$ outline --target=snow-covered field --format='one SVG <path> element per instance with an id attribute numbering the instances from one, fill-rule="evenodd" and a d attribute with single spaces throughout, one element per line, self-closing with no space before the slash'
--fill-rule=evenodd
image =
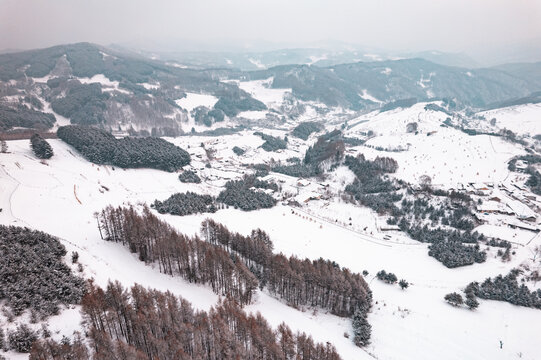
<path id="1" fill-rule="evenodd" d="M 485 215 L 489 221 L 475 229 L 481 233 L 510 241 L 516 253 L 510 262 L 504 262 L 491 250 L 485 263 L 450 270 L 428 255 L 427 244 L 419 243 L 396 231 L 383 233 L 380 229 L 385 220 L 369 209 L 343 202 L 337 195 L 354 179 L 354 173 L 341 165 L 324 180 L 311 180 L 300 186 L 296 178 L 274 173 L 268 175 L 303 206 L 299 208 L 280 204 L 271 209 L 247 212 L 227 208 L 212 214 L 184 216 L 158 215 L 183 233 L 197 234 L 202 220 L 209 216 L 235 230 L 246 234 L 258 226 L 269 233 L 276 251 L 313 259 L 321 257 L 332 260 L 357 272 L 368 271 L 367 279 L 374 294 L 374 306 L 368 318 L 372 326 L 372 343 L 363 349 L 353 346 L 350 320 L 311 309 L 295 310 L 264 292 L 258 292 L 255 303 L 246 308 L 250 311 L 260 311 L 274 327 L 285 321 L 293 329 L 310 333 L 315 340 L 334 343 L 343 359 L 375 359 L 386 360 L 419 359 L 540 359 L 541 311 L 515 306 L 501 302 L 480 300 L 481 306 L 475 311 L 452 307 L 443 300 L 445 294 L 455 291 L 459 292 L 470 282 L 502 274 L 524 263 L 531 266 L 532 250 L 541 243 L 541 236 L 531 231 L 512 229 L 505 224 L 509 217 L 493 214 Z M 185 184 L 178 181 L 177 174 L 148 169 L 126 170 L 89 163 L 72 148 L 59 140 L 49 140 L 56 154 L 44 164 L 33 155 L 26 140 L 8 142 L 10 153 L 0 155 L 0 223 L 35 228 L 59 237 L 69 252 L 77 251 L 84 268 L 83 274 L 103 287 L 110 280 L 118 280 L 126 286 L 136 283 L 182 295 L 197 308 L 208 309 L 219 299 L 208 287 L 190 284 L 178 277 L 167 276 L 141 262 L 124 247 L 101 240 L 93 213 L 108 205 L 149 204 L 156 199 L 163 200 L 175 192 L 194 191 L 198 193 L 217 195 L 227 180 L 240 177 L 247 172 L 245 164 L 264 163 L 302 156 L 313 139 L 306 142 L 290 136 L 287 150 L 266 153 L 261 147 L 263 140 L 250 129 L 235 134 L 217 137 L 192 136 L 166 139 L 188 150 L 192 157 L 191 167 L 203 178 L 202 184 Z M 422 175 L 430 175 L 433 184 L 446 188 L 456 188 L 469 183 L 524 184 L 524 176 L 508 173 L 507 160 L 524 152 L 520 147 L 493 135 L 470 136 L 453 128 L 441 126 L 448 114 L 424 109 L 425 103 L 408 108 L 381 113 L 374 112 L 350 121 L 354 126 L 346 131 L 346 136 L 365 138 L 370 130 L 374 133 L 364 145 L 347 149 L 351 155 L 362 153 L 369 159 L 386 155 L 397 160 L 400 169 L 392 176 L 416 184 Z M 77 306 L 47 320 L 56 339 L 71 334 L 81 321 Z M 242 82 L 240 86 L 270 107 L 280 105 L 286 91 L 267 88 L 265 81 Z M 188 111 L 198 106 L 212 107 L 218 99 L 209 95 L 191 93 L 176 102 Z M 378 281 L 374 275 L 383 268 L 410 282 L 407 290 Z M 515 212 L 532 211 L 529 207 L 505 194 L 503 190 L 493 189 L 503 206 L 515 207 Z M 264 133 L 282 138 L 289 133 L 283 129 L 261 129 Z M 113 88 L 118 85 L 98 76 L 87 80 Z M 417 134 L 406 131 L 407 124 L 417 122 Z M 335 197 L 307 201 L 327 191 Z M 235 145 L 247 151 L 243 156 L 236 156 L 232 150 Z M 214 151 L 214 158 L 208 159 L 205 149 Z M 497 122 L 511 121 L 514 115 L 506 116 Z M 46 101 L 45 112 L 53 112 Z M 307 112 L 298 121 L 308 118 Z M 0 314 L 0 324 L 6 320 Z M 63 125 L 69 120 L 60 118 Z"/>
<path id="2" fill-rule="evenodd" d="M 141 83 L 137 84 L 140 85 L 144 87 L 145 89 L 150 90 L 155 90 L 160 88 L 160 84 L 158 83 L 148 83 L 144 82 L 146 83 Z"/>
<path id="3" fill-rule="evenodd" d="M 211 95 L 206 94 L 190 93 L 186 93 L 186 97 L 174 101 L 180 106 L 190 112 L 194 109 L 199 106 L 203 106 L 211 108 L 215 105 L 218 100 L 219 99 Z"/>
<path id="4" fill-rule="evenodd" d="M 350 320 L 310 310 L 298 311 L 260 291 L 255 303 L 246 308 L 250 311 L 260 311 L 274 327 L 285 320 L 292 328 L 310 333 L 316 340 L 333 342 L 344 359 L 537 359 L 540 351 L 538 337 L 541 330 L 541 311 L 513 306 L 502 302 L 484 301 L 476 312 L 454 308 L 443 301 L 445 293 L 460 290 L 470 282 L 505 273 L 530 257 L 532 247 L 541 244 L 541 238 L 534 239 L 527 247 L 515 246 L 516 253 L 511 262 L 505 263 L 491 255 L 486 263 L 455 269 L 448 269 L 427 255 L 427 245 L 411 241 L 400 241 L 396 234 L 389 241 L 377 234 L 376 219 L 370 211 L 349 204 L 319 200 L 308 203 L 302 211 L 282 205 L 271 209 L 245 213 L 234 209 L 221 210 L 210 216 L 236 231 L 247 233 L 258 226 L 270 234 L 276 250 L 285 254 L 316 259 L 323 256 L 357 272 L 368 271 L 367 279 L 374 294 L 374 307 L 368 318 L 373 328 L 372 344 L 364 349 L 356 348 L 343 332 L 351 333 Z M 179 182 L 176 174 L 147 169 L 129 170 L 93 165 L 82 158 L 71 148 L 59 140 L 50 140 L 56 155 L 44 165 L 31 152 L 27 141 L 9 141 L 10 154 L 2 154 L 0 172 L 0 223 L 32 227 L 58 236 L 69 252 L 78 250 L 85 275 L 94 278 L 99 285 L 105 285 L 108 280 L 119 280 L 126 286 L 136 283 L 162 290 L 169 290 L 186 298 L 198 308 L 207 309 L 217 301 L 217 296 L 207 287 L 190 284 L 177 277 L 166 276 L 145 265 L 118 244 L 108 243 L 100 239 L 93 213 L 108 205 L 149 203 L 156 199 L 163 199 L 175 192 L 188 190 L 216 194 L 214 183 L 184 184 Z M 260 138 L 247 132 L 220 138 L 178 138 L 173 141 L 194 154 L 205 154 L 199 143 L 216 149 L 216 156 L 223 159 L 210 169 L 205 169 L 207 176 L 225 173 L 228 168 L 237 169 L 233 176 L 241 176 L 239 162 L 230 150 L 235 145 L 249 149 L 245 157 L 253 162 L 278 156 L 256 148 L 263 142 Z M 483 141 L 468 143 L 466 138 L 455 138 L 443 128 L 437 128 L 443 134 L 432 145 L 449 146 L 449 155 L 440 155 L 439 162 L 458 163 L 467 159 L 484 174 L 488 169 L 481 164 L 490 162 L 497 170 L 514 149 L 498 143 L 505 156 L 489 151 L 493 146 Z M 413 143 L 410 150 L 430 152 L 434 157 L 414 162 L 403 153 L 388 153 L 399 161 L 401 168 L 408 164 L 415 169 L 396 174 L 414 179 L 414 174 L 439 163 L 435 156 L 442 148 L 431 148 L 427 142 L 404 138 L 415 135 L 394 133 L 384 118 L 373 127 L 381 134 L 393 135 Z M 194 234 L 199 231 L 200 222 L 209 215 L 180 216 L 159 215 L 183 233 Z M 76 328 L 80 319 L 75 308 L 49 320 L 51 329 L 67 335 Z M 383 268 L 412 283 L 405 291 L 374 279 L 376 272 Z M 342 167 L 329 181 L 337 186 L 348 182 L 352 174 Z M 474 160 L 462 154 L 462 145 L 469 152 L 478 147 L 492 157 Z M 382 153 L 364 147 L 362 151 L 374 155 Z M 397 121 L 408 122 L 411 114 L 402 119 L 396 114 Z M 418 139 L 437 139 L 420 133 Z M 194 167 L 204 164 L 194 157 Z M 422 118 L 421 129 L 430 120 Z M 452 153 L 457 153 L 457 159 L 451 162 Z M 474 176 L 463 169 L 459 170 L 465 175 Z M 353 225 L 347 224 L 351 216 Z"/>
<path id="5" fill-rule="evenodd" d="M 238 83 L 239 87 L 251 95 L 256 99 L 264 103 L 267 107 L 271 108 L 275 106 L 280 106 L 286 93 L 291 93 L 292 89 L 275 89 L 270 87 L 271 83 L 272 85 L 273 78 L 262 80 L 244 81 Z"/>
<path id="6" fill-rule="evenodd" d="M 121 92 L 127 94 L 131 94 L 128 90 L 120 88 L 118 81 L 113 81 L 108 78 L 102 74 L 97 74 L 90 78 L 86 77 L 87 78 L 78 78 L 79 81 L 84 84 L 95 83 L 100 83 L 102 87 L 102 91 L 116 91 Z"/>
<path id="7" fill-rule="evenodd" d="M 357 147 L 356 150 L 371 159 L 377 156 L 386 156 L 391 157 L 398 161 L 399 167 L 396 177 L 412 183 L 418 183 L 421 176 L 426 175 L 430 176 L 433 184 L 437 184 L 448 188 L 455 188 L 458 184 L 502 181 L 508 176 L 507 161 L 513 157 L 523 153 L 522 149 L 515 145 L 505 141 L 498 137 L 484 135 L 472 136 L 452 128 L 442 126 L 444 120 L 449 116 L 445 113 L 425 110 L 426 103 L 419 103 L 410 108 L 380 113 L 376 112 L 361 117 L 369 121 L 358 124 L 346 133 L 351 136 L 358 136 L 369 131 L 373 131 L 375 135 L 366 142 L 366 146 Z M 409 123 L 418 123 L 418 133 L 407 133 L 406 128 Z M 355 119 L 350 122 L 355 123 Z"/>
<path id="8" fill-rule="evenodd" d="M 495 127 L 502 129 L 507 129 L 519 134 L 527 134 L 534 136 L 541 133 L 541 103 L 536 104 L 526 104 L 491 110 L 479 113 L 485 117 L 487 122 L 489 122 L 493 119 L 496 119 Z"/>

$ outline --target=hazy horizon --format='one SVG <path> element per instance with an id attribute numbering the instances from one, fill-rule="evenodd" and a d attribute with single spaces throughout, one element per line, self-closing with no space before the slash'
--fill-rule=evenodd
<path id="1" fill-rule="evenodd" d="M 381 0 L 377 2 L 302 0 L 291 3 L 283 0 L 267 1 L 231 0 L 227 1 L 207 0 L 192 2 L 169 0 L 146 1 L 142 0 L 94 1 L 66 0 L 36 1 L 0 0 L 0 49 L 29 49 L 86 41 L 104 45 L 119 44 L 150 50 L 183 51 L 271 50 L 280 48 L 308 47 L 320 44 L 340 43 L 395 52 L 439 51 L 481 56 L 484 54 L 529 51 L 531 60 L 541 60 L 541 50 L 538 45 L 541 38 L 541 2 L 532 0 L 511 1 L 503 0 L 481 0 L 474 2 L 463 0 L 430 2 L 418 0 L 405 1 L 395 0 Z"/>

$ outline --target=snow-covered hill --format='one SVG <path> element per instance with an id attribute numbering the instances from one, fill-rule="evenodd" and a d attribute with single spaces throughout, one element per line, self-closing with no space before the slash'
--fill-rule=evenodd
<path id="1" fill-rule="evenodd" d="M 478 113 L 485 117 L 488 123 L 491 123 L 491 119 L 495 119 L 493 127 L 497 129 L 507 129 L 512 131 L 517 134 L 534 136 L 540 134 L 541 134 L 541 103 L 535 104 L 525 104 L 491 110 Z"/>
<path id="2" fill-rule="evenodd" d="M 334 343 L 343 359 L 449 359 L 537 359 L 539 352 L 538 335 L 541 331 L 541 311 L 494 301 L 483 301 L 476 311 L 452 307 L 443 300 L 444 294 L 461 290 L 470 282 L 505 273 L 524 262 L 530 264 L 531 250 L 541 242 L 538 236 L 525 246 L 514 245 L 515 254 L 510 262 L 503 262 L 490 251 L 487 262 L 450 270 L 427 254 L 427 244 L 418 243 L 396 232 L 386 237 L 374 223 L 379 217 L 366 208 L 359 208 L 336 197 L 326 203 L 320 200 L 304 204 L 300 209 L 281 204 L 271 209 L 248 212 L 225 208 L 213 214 L 184 216 L 159 215 L 182 233 L 197 234 L 202 220 L 210 217 L 245 235 L 258 226 L 270 234 L 276 251 L 316 259 L 320 257 L 332 260 L 356 272 L 369 271 L 366 277 L 374 296 L 374 306 L 368 318 L 373 328 L 371 344 L 362 350 L 351 342 L 351 321 L 311 309 L 297 310 L 259 290 L 255 303 L 246 308 L 250 311 L 260 311 L 273 327 L 284 321 L 293 328 L 310 333 L 315 340 Z M 93 213 L 109 205 L 152 203 L 156 199 L 164 199 L 175 192 L 191 191 L 215 195 L 228 178 L 240 177 L 245 170 L 243 163 L 254 163 L 302 155 L 308 144 L 293 138 L 288 150 L 281 153 L 269 153 L 257 148 L 263 141 L 258 137 L 245 132 L 221 137 L 181 137 L 170 141 L 189 150 L 194 158 L 193 166 L 207 179 L 200 184 L 184 184 L 178 181 L 177 174 L 145 169 L 129 170 L 91 164 L 80 156 L 75 150 L 59 140 L 50 140 L 55 153 L 54 158 L 42 163 L 32 154 L 27 141 L 8 141 L 10 154 L 0 154 L 0 223 L 35 228 L 59 237 L 69 252 L 78 251 L 85 276 L 94 278 L 98 285 L 105 285 L 108 280 L 118 280 L 126 286 L 136 283 L 179 294 L 201 309 L 207 309 L 219 299 L 209 288 L 191 284 L 177 277 L 167 276 L 139 261 L 135 255 L 118 245 L 101 240 Z M 347 130 L 347 136 L 360 136 L 370 130 L 376 134 L 365 145 L 352 148 L 353 153 L 365 153 L 368 157 L 391 156 L 399 162 L 399 170 L 394 176 L 416 183 L 420 175 L 429 174 L 435 183 L 450 187 L 457 183 L 503 180 L 507 175 L 506 160 L 522 151 L 516 146 L 486 135 L 472 137 L 455 129 L 440 126 L 445 118 L 441 113 L 425 110 L 422 104 L 409 109 L 367 115 L 366 121 Z M 55 336 L 68 335 L 80 324 L 75 308 L 49 320 L 52 329 L 63 329 Z M 374 275 L 381 269 L 393 272 L 412 284 L 407 290 L 378 281 Z M 310 193 L 313 184 L 298 188 L 297 179 L 270 173 L 283 181 L 282 187 L 291 186 L 299 191 L 299 198 Z M 329 180 L 331 186 L 341 187 L 353 175 L 346 169 L 340 168 Z M 199 146 L 202 142 L 216 150 L 212 168 L 204 168 L 204 149 Z M 230 148 L 236 145 L 249 150 L 243 157 L 234 156 Z M 405 132 L 409 122 L 418 122 L 418 134 Z M 406 151 L 394 152 L 378 150 L 378 146 L 383 148 L 402 146 Z M 522 238 L 530 232 L 517 230 Z M 283 130 L 268 133 L 283 136 Z"/>
<path id="3" fill-rule="evenodd" d="M 396 177 L 412 183 L 418 183 L 421 176 L 426 175 L 430 176 L 433 184 L 437 184 L 447 188 L 456 188 L 461 184 L 503 181 L 508 175 L 507 162 L 511 158 L 524 152 L 520 147 L 497 137 L 485 135 L 472 136 L 444 124 L 449 115 L 443 112 L 424 109 L 427 103 L 420 103 L 406 109 L 399 109 L 384 113 L 374 112 L 350 121 L 353 124 L 360 122 L 346 132 L 349 136 L 365 137 L 370 130 L 372 133 L 364 146 L 356 148 L 356 152 L 361 152 L 370 157 L 381 156 L 389 156 L 400 162 Z M 407 132 L 408 124 L 415 124 L 416 131 Z"/>

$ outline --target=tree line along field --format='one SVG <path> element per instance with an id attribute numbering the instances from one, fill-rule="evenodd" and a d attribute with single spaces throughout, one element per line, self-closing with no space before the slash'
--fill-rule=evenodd
<path id="1" fill-rule="evenodd" d="M 107 164 L 121 167 L 122 168 L 153 168 L 168 171 L 175 171 L 190 163 L 190 155 L 184 150 L 163 139 L 154 137 L 136 138 L 126 137 L 128 138 L 118 139 L 106 131 L 91 127 L 77 125 L 61 126 L 57 132 L 59 138 L 75 148 L 88 160 L 97 164 Z"/>
<path id="2" fill-rule="evenodd" d="M 277 192 L 278 188 L 275 183 L 271 183 L 261 180 L 254 176 L 250 175 L 245 175 L 241 180 L 230 180 L 225 185 L 225 189 L 221 191 L 217 197 L 209 195 L 202 195 L 189 191 L 185 193 L 176 193 L 162 201 L 156 200 L 150 206 L 162 214 L 168 213 L 174 215 L 178 215 L 182 216 L 199 213 L 215 213 L 220 207 L 228 206 L 245 211 L 250 211 L 267 208 L 271 208 L 276 205 L 276 200 L 269 194 L 253 189 L 271 189 Z M 188 170 L 179 175 L 181 182 L 186 182 L 186 178 L 195 179 L 199 179 L 196 174 Z"/>
<path id="3" fill-rule="evenodd" d="M 346 164 L 355 176 L 355 185 L 347 189 L 346 194 L 352 202 L 373 208 L 377 212 L 388 216 L 389 224 L 395 224 L 413 239 L 429 244 L 429 254 L 448 268 L 452 268 L 485 262 L 493 253 L 487 248 L 481 249 L 480 245 L 497 246 L 494 241 L 472 231 L 476 224 L 472 211 L 475 205 L 471 198 L 455 193 L 425 188 L 416 191 L 414 197 L 410 185 L 390 176 L 396 167 L 391 158 L 383 157 L 368 161 L 364 156 L 346 157 L 343 163 L 339 143 L 334 147 L 320 146 L 323 156 L 319 157 L 316 145 L 330 143 L 317 140 L 305 155 L 310 163 L 320 164 L 330 159 L 336 162 L 330 165 Z M 214 280 L 217 294 L 231 292 L 229 298 L 238 297 L 240 306 L 253 303 L 245 289 L 260 288 L 294 307 L 302 309 L 306 306 L 321 307 L 333 314 L 344 313 L 352 321 L 356 343 L 363 345 L 368 341 L 362 338 L 371 325 L 367 323 L 366 313 L 362 306 L 353 311 L 344 304 L 336 304 L 333 290 L 313 288 L 305 284 L 307 278 L 313 280 L 313 274 L 305 276 L 307 272 L 314 272 L 321 276 L 321 282 L 348 284 L 345 288 L 356 288 L 345 274 L 334 273 L 333 267 L 340 269 L 339 264 L 323 260 L 306 260 L 272 253 L 272 243 L 266 234 L 257 230 L 246 236 L 236 234 L 227 229 L 222 230 L 219 223 L 205 222 L 202 227 L 213 229 L 210 233 L 201 232 L 200 241 L 214 245 L 218 250 L 202 245 L 194 246 L 196 254 L 204 252 L 211 255 L 200 268 L 190 269 L 191 275 L 180 275 L 185 279 L 189 276 L 193 276 L 191 281 L 211 287 Z M 493 276 L 478 286 L 475 293 L 478 298 L 505 301 L 526 307 L 539 308 L 539 292 L 530 290 L 514 277 Z M 149 251 L 169 252 L 174 246 L 163 244 L 157 245 L 137 237 L 127 231 L 128 236 L 135 237 L 134 244 L 126 240 L 125 246 L 136 253 L 144 261 L 162 266 L 162 272 L 175 274 L 175 263 L 159 253 L 149 257 Z M 259 180 L 255 178 L 246 185 L 246 179 L 232 181 L 230 185 L 233 205 L 242 209 L 249 209 L 253 200 L 239 196 L 239 191 L 252 188 L 269 188 L 273 185 L 256 186 Z M 182 214 L 184 204 L 188 210 L 185 214 L 204 212 L 196 206 L 190 210 L 189 201 L 205 196 L 192 193 L 193 198 L 174 198 L 159 212 L 174 213 L 168 209 L 178 203 L 180 207 L 178 214 Z M 137 231 L 145 236 L 159 237 L 169 232 L 161 227 L 136 226 Z M 213 263 L 216 267 L 211 275 L 204 275 L 197 272 L 202 267 L 206 272 L 208 263 Z M 194 237 L 179 235 L 181 245 L 188 243 Z M 43 342 L 42 346 L 60 349 L 63 345 Z M 186 176 L 182 179 L 192 183 L 193 176 L 185 170 Z M 229 269 L 225 276 L 215 269 Z M 113 338 L 110 346 L 117 351 L 116 345 Z M 234 189 L 231 185 L 240 181 L 238 187 Z M 255 245 L 251 242 L 260 242 L 266 245 Z M 330 293 L 330 298 L 325 298 L 325 293 Z M 177 174 L 170 174 L 175 181 Z M 413 227 L 414 222 L 422 225 Z M 76 336 L 72 343 L 78 342 Z M 234 286 L 227 285 L 230 281 Z"/>
<path id="4" fill-rule="evenodd" d="M 41 131 L 52 128 L 56 120 L 54 115 L 31 109 L 24 104 L 20 104 L 15 107 L 7 106 L 3 104 L 0 104 L 0 131 L 5 131 L 13 129 L 14 127 L 21 128 L 29 128 L 41 130 Z"/>
<path id="5" fill-rule="evenodd" d="M 318 360 L 338 360 L 342 359 L 330 343 L 318 343 L 305 333 L 294 333 L 284 322 L 274 330 L 260 314 L 248 314 L 231 299 L 219 303 L 208 311 L 196 311 L 188 301 L 169 292 L 161 292 L 143 288 L 137 284 L 128 290 L 118 283 L 109 283 L 105 290 L 91 285 L 82 302 L 84 317 L 87 321 L 88 343 L 77 336 L 73 342 L 60 343 L 50 339 L 45 339 L 34 342 L 30 356 L 31 360 L 71 359 L 75 360 L 102 359 L 203 359 L 207 360 L 230 359 L 293 359 Z"/>
<path id="6" fill-rule="evenodd" d="M 158 262 L 160 270 L 170 274 L 179 274 L 191 282 L 207 284 L 215 291 L 226 296 L 226 300 L 211 308 L 209 312 L 193 310 L 189 302 L 171 294 L 143 288 L 137 284 L 129 290 L 122 287 L 119 282 L 109 284 L 105 290 L 72 275 L 60 257 L 66 255 L 64 247 L 53 237 L 45 233 L 22 228 L 0 226 L 3 262 L 2 271 L 2 296 L 8 299 L 7 306 L 17 317 L 28 306 L 40 316 L 46 317 L 57 313 L 59 304 L 81 304 L 85 324 L 86 340 L 78 333 L 60 343 L 51 339 L 46 328 L 39 332 L 23 324 L 5 333 L 0 326 L 0 348 L 21 352 L 30 352 L 30 359 L 56 359 L 60 357 L 73 359 L 108 358 L 114 357 L 143 359 L 160 358 L 212 359 L 237 358 L 241 354 L 247 358 L 287 358 L 300 356 L 305 359 L 341 359 L 332 344 L 315 343 L 310 336 L 300 332 L 295 335 L 285 323 L 273 330 L 261 315 L 249 315 L 242 310 L 243 305 L 250 303 L 252 295 L 257 287 L 268 286 L 271 292 L 294 306 L 306 305 L 323 307 L 340 316 L 364 316 L 370 307 L 370 291 L 361 276 L 322 259 L 314 262 L 272 254 L 272 243 L 266 233 L 259 229 L 246 236 L 231 232 L 224 226 L 207 219 L 202 226 L 202 233 L 208 237 L 204 241 L 178 234 L 167 224 L 159 220 L 145 208 L 141 216 L 131 208 L 109 208 L 99 213 L 100 229 L 109 241 L 122 242 L 147 263 Z M 358 293 L 344 293 L 342 286 L 336 288 L 337 282 L 350 282 L 346 287 Z M 21 265 L 20 257 L 24 252 L 26 259 L 22 268 L 8 266 L 13 263 Z M 40 282 L 28 275 L 36 271 L 40 274 Z M 23 275 L 25 280 L 12 278 L 12 272 Z M 369 339 L 369 326 L 366 322 L 364 336 Z M 42 282 L 43 275 L 49 280 L 46 288 Z M 329 284 L 335 288 L 323 289 L 322 284 Z M 78 254 L 72 254 L 72 261 L 77 262 Z M 223 339 L 229 339 L 227 347 L 223 347 Z M 175 262 L 185 256 L 186 263 Z M 6 285 L 11 283 L 17 284 L 16 289 Z M 288 278 L 289 284 L 284 288 L 282 284 Z M 304 271 L 304 280 L 298 276 Z"/>
<path id="7" fill-rule="evenodd" d="M 204 221 L 201 228 L 202 240 L 197 237 L 191 238 L 177 232 L 166 223 L 160 220 L 146 207 L 141 215 L 133 208 L 116 208 L 108 207 L 97 215 L 101 234 L 105 240 L 122 243 L 133 252 L 138 254 L 140 260 L 148 264 L 157 263 L 160 271 L 172 275 L 178 275 L 191 282 L 209 284 L 215 293 L 225 295 L 237 301 L 241 306 L 251 303 L 257 288 L 266 288 L 273 295 L 284 300 L 293 307 L 314 306 L 329 310 L 333 314 L 344 317 L 351 317 L 357 312 L 360 317 L 365 318 L 371 306 L 372 294 L 363 277 L 348 270 L 331 261 L 320 259 L 316 261 L 305 260 L 272 253 L 273 246 L 267 234 L 260 230 L 254 230 L 249 237 L 230 232 L 226 227 L 211 220 Z M 367 343 L 370 337 L 369 327 L 363 334 L 363 342 Z"/>

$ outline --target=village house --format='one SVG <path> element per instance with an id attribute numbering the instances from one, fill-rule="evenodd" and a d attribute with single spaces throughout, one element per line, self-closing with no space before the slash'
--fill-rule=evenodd
<path id="1" fill-rule="evenodd" d="M 478 212 L 485 213 L 508 213 L 512 210 L 507 210 L 507 206 L 498 202 L 494 201 L 485 201 L 481 204 L 478 204 L 476 208 Z"/>
<path id="2" fill-rule="evenodd" d="M 510 221 L 506 221 L 507 225 L 512 228 L 515 229 L 521 229 L 530 231 L 538 233 L 541 229 L 536 225 L 525 223 L 520 221 L 512 220 L 508 220 Z"/>

